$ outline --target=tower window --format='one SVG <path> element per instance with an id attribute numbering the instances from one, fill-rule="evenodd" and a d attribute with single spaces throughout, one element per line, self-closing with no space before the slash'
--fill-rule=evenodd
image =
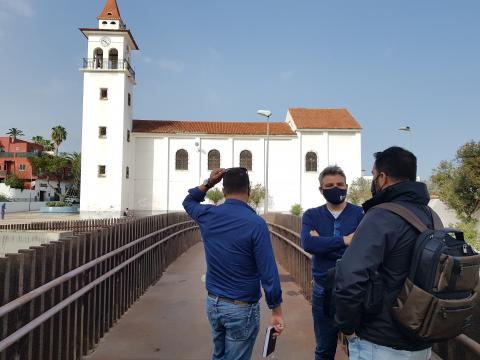
<path id="1" fill-rule="evenodd" d="M 111 49 L 109 52 L 109 69 L 118 69 L 118 50 L 114 49 Z"/>
<path id="2" fill-rule="evenodd" d="M 106 13 L 110 16 L 113 14 L 110 12 Z"/>
<path id="3" fill-rule="evenodd" d="M 107 21 L 103 21 L 102 23 L 103 25 L 107 25 L 109 23 Z"/>
<path id="4" fill-rule="evenodd" d="M 128 106 L 131 106 L 131 95 L 132 94 L 128 93 Z"/>
<path id="5" fill-rule="evenodd" d="M 98 168 L 98 177 L 106 177 L 106 166 L 104 165 L 99 165 Z"/>
<path id="6" fill-rule="evenodd" d="M 131 133 L 130 130 L 127 130 L 127 142 L 130 142 Z"/>
<path id="7" fill-rule="evenodd" d="M 126 179 L 129 179 L 130 173 L 128 165 L 126 168 Z"/>
<path id="8" fill-rule="evenodd" d="M 305 160 L 305 167 L 307 172 L 317 172 L 317 157 L 316 153 L 312 152 L 308 152 L 306 155 Z"/>
<path id="9" fill-rule="evenodd" d="M 117 22 L 113 21 L 109 24 L 114 25 L 116 25 L 116 23 Z"/>
<path id="10" fill-rule="evenodd" d="M 103 67 L 103 50 L 99 48 L 98 48 L 94 50 L 93 68 L 96 69 L 102 69 Z"/>
<path id="11" fill-rule="evenodd" d="M 108 89 L 106 88 L 101 88 L 100 91 L 100 99 L 103 100 L 107 100 L 108 98 Z"/>
<path id="12" fill-rule="evenodd" d="M 106 138 L 107 136 L 107 128 L 105 127 L 99 127 L 99 138 Z"/>

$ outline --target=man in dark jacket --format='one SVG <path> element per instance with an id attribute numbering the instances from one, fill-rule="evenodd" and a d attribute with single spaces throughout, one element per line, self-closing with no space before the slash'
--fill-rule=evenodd
<path id="1" fill-rule="evenodd" d="M 337 268 L 334 297 L 336 313 L 335 320 L 340 330 L 349 336 L 350 360 L 371 359 L 391 360 L 402 359 L 429 359 L 431 354 L 431 344 L 413 340 L 405 335 L 400 326 L 391 316 L 391 308 L 405 281 L 409 271 L 414 244 L 418 236 L 417 231 L 401 217 L 387 210 L 373 207 L 379 204 L 390 202 L 401 204 L 416 214 L 429 228 L 433 228 L 432 218 L 428 207 L 429 195 L 425 184 L 416 181 L 417 160 L 413 153 L 398 147 L 392 147 L 375 154 L 375 162 L 373 167 L 372 198 L 363 204 L 365 216 Z M 384 288 L 381 309 L 375 312 L 367 310 L 365 302 L 368 286 L 374 274 L 379 275 Z"/>

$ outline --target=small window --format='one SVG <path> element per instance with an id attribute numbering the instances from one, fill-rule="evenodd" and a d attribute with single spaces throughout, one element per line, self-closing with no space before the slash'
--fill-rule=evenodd
<path id="1" fill-rule="evenodd" d="M 109 24 L 113 25 L 116 25 L 116 22 L 113 21 Z"/>
<path id="2" fill-rule="evenodd" d="M 100 99 L 103 100 L 107 100 L 108 98 L 108 89 L 106 88 L 101 88 L 100 91 Z"/>
<path id="3" fill-rule="evenodd" d="M 312 152 L 308 152 L 306 155 L 305 160 L 305 167 L 307 172 L 317 172 L 317 157 L 316 153 Z"/>
<path id="4" fill-rule="evenodd" d="M 130 174 L 128 165 L 126 168 L 126 179 L 129 179 Z"/>
<path id="5" fill-rule="evenodd" d="M 131 134 L 130 130 L 127 130 L 127 142 L 130 142 Z"/>
<path id="6" fill-rule="evenodd" d="M 185 149 L 181 149 L 176 152 L 176 170 L 188 170 L 188 153 Z"/>
<path id="7" fill-rule="evenodd" d="M 112 13 L 110 12 L 108 12 L 107 15 L 112 16 Z"/>
<path id="8" fill-rule="evenodd" d="M 131 106 L 131 95 L 132 94 L 128 93 L 128 106 Z"/>
<path id="9" fill-rule="evenodd" d="M 220 153 L 218 150 L 214 149 L 214 150 L 209 151 L 208 156 L 208 170 L 212 170 L 220 168 L 221 159 L 220 158 Z"/>
<path id="10" fill-rule="evenodd" d="M 246 150 L 245 150 L 240 153 L 240 167 L 246 168 L 247 170 L 251 171 L 252 169 L 252 154 L 250 151 Z"/>
<path id="11" fill-rule="evenodd" d="M 99 138 L 106 138 L 107 134 L 107 128 L 105 127 L 99 127 Z"/>
<path id="12" fill-rule="evenodd" d="M 98 177 L 106 177 L 106 166 L 104 165 L 99 165 L 98 168 Z"/>
<path id="13" fill-rule="evenodd" d="M 107 21 L 103 21 L 102 23 L 103 25 L 107 25 L 109 23 Z"/>
<path id="14" fill-rule="evenodd" d="M 20 164 L 19 167 L 19 171 L 23 172 L 26 171 L 26 165 L 24 164 Z"/>

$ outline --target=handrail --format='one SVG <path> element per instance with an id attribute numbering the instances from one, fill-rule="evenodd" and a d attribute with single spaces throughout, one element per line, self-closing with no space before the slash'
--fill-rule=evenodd
<path id="1" fill-rule="evenodd" d="M 311 260 L 312 259 L 312 255 L 308 253 L 303 249 L 299 246 L 290 240 L 278 233 L 274 231 L 270 230 L 271 233 L 278 237 L 305 256 Z"/>
<path id="2" fill-rule="evenodd" d="M 30 322 L 1 341 L 0 342 L 0 352 L 1 352 L 19 340 L 24 336 L 53 316 L 96 286 L 122 269 L 135 260 L 156 247 L 164 243 L 174 237 L 191 230 L 198 229 L 198 226 L 191 226 L 193 227 L 186 228 L 168 236 L 157 243 L 150 246 L 124 262 L 100 277 L 76 292 L 41 315 Z M 153 236 L 153 234 L 149 234 L 148 236 L 141 238 L 141 239 Z"/>
<path id="3" fill-rule="evenodd" d="M 470 350 L 477 355 L 480 355 L 480 343 L 477 342 L 471 338 L 464 334 L 460 334 L 462 335 L 457 336 L 454 340 L 458 342 Z"/>
<path id="4" fill-rule="evenodd" d="M 151 237 L 181 225 L 185 225 L 189 223 L 193 223 L 193 221 L 186 221 L 172 225 L 140 238 L 115 250 L 108 253 L 72 270 L 64 275 L 60 276 L 49 282 L 0 307 L 0 318 L 19 307 L 31 301 L 39 296 L 88 270 L 91 268 L 108 259 Z"/>

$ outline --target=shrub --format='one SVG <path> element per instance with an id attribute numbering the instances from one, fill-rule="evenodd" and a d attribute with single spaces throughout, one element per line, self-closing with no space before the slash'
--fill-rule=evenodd
<path id="1" fill-rule="evenodd" d="M 300 204 L 295 204 L 291 206 L 290 212 L 291 214 L 296 216 L 300 216 L 300 215 L 303 211 L 303 210 Z"/>
<path id="2" fill-rule="evenodd" d="M 55 201 L 51 202 L 47 202 L 46 205 L 48 207 L 69 207 L 70 205 L 64 202 L 60 201 Z"/>
<path id="3" fill-rule="evenodd" d="M 224 197 L 223 193 L 220 189 L 216 188 L 213 188 L 207 192 L 206 197 L 208 199 L 216 205 L 222 200 L 224 199 Z"/>
<path id="4" fill-rule="evenodd" d="M 23 190 L 24 189 L 24 185 L 23 181 L 19 179 L 13 174 L 11 175 L 9 175 L 6 177 L 5 184 L 10 187 L 10 188 Z"/>
<path id="5" fill-rule="evenodd" d="M 0 194 L 0 202 L 7 202 L 11 201 L 11 199 L 4 195 Z"/>

